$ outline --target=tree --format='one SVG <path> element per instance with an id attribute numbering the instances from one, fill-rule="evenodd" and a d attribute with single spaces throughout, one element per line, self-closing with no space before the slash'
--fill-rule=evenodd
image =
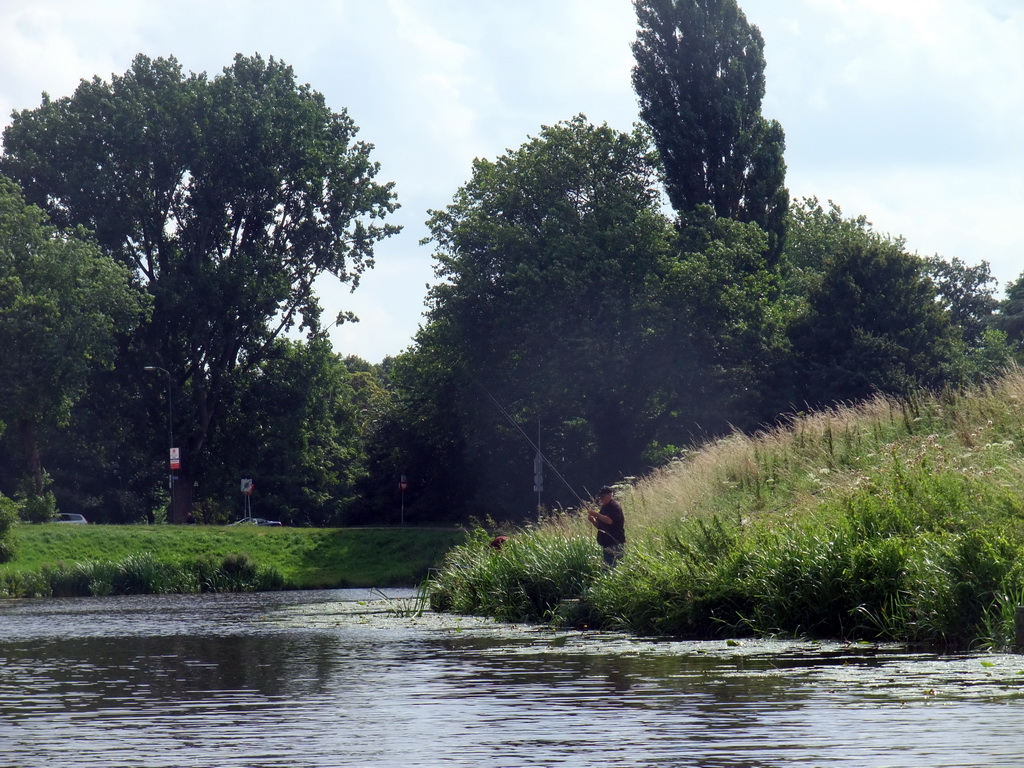
<path id="1" fill-rule="evenodd" d="M 645 311 L 649 303 L 647 283 L 668 243 L 672 228 L 658 210 L 654 160 L 646 137 L 639 130 L 626 135 L 579 117 L 542 129 L 540 135 L 495 161 L 475 160 L 472 177 L 444 211 L 433 211 L 429 221 L 439 281 L 428 296 L 428 326 L 416 339 L 427 356 L 444 355 L 446 368 L 457 371 L 466 397 L 458 403 L 458 418 L 467 425 L 472 474 L 496 490 L 516 476 L 523 478 L 521 494 L 507 493 L 508 498 L 530 497 L 534 451 L 512 421 L 536 433 L 539 418 L 552 451 L 565 450 L 581 483 L 625 471 L 642 449 L 650 416 L 643 405 L 652 393 L 651 372 L 638 362 L 649 348 Z"/>
<path id="2" fill-rule="evenodd" d="M 952 321 L 962 332 L 965 342 L 972 347 L 981 344 L 985 330 L 990 327 L 993 315 L 1000 304 L 994 297 L 996 279 L 991 275 L 990 266 L 984 261 L 972 267 L 967 266 L 963 261 L 955 257 L 948 261 L 935 255 L 924 260 L 926 273 L 936 287 L 939 299 L 948 312 Z"/>
<path id="3" fill-rule="evenodd" d="M 877 277 L 855 270 L 847 276 L 847 283 L 860 279 L 865 302 L 869 305 L 879 297 L 870 284 L 879 280 L 879 289 L 893 298 L 918 289 L 920 300 L 937 305 L 944 329 L 933 340 L 940 362 L 938 378 L 910 376 L 905 381 L 957 386 L 981 380 L 1003 369 L 1009 355 L 1000 333 L 989 328 L 995 303 L 987 263 L 969 268 L 956 258 L 948 262 L 937 256 L 925 259 L 904 252 L 905 240 L 876 232 L 865 216 L 845 217 L 838 205 L 830 201 L 827 209 L 815 198 L 806 198 L 791 204 L 785 249 L 780 265 L 787 311 L 801 328 L 809 313 L 807 301 L 831 301 L 820 293 L 830 284 L 842 264 L 850 265 L 851 254 L 862 253 L 903 254 L 898 258 L 894 256 L 862 263 L 864 269 L 883 269 Z M 860 377 L 872 378 L 872 383 L 861 387 L 857 391 L 870 391 L 875 386 L 885 391 L 903 391 L 904 384 L 893 388 L 886 377 L 894 371 L 876 363 L 839 377 L 836 399 L 849 397 L 848 384 Z M 889 315 L 886 307 L 872 307 L 882 313 L 872 321 L 870 314 L 851 313 L 846 320 L 850 327 L 866 322 L 888 327 L 884 334 L 889 335 L 901 321 Z M 899 288 L 882 265 L 899 261 L 919 273 Z M 843 323 L 839 303 L 826 311 L 839 328 Z M 912 310 L 934 320 L 935 308 L 928 306 Z M 818 350 L 827 356 L 832 354 L 823 340 Z M 832 400 L 823 391 L 816 396 L 824 403 Z M 784 393 L 783 374 L 775 390 Z M 837 332 L 844 339 L 849 327 Z M 918 331 L 925 332 L 929 326 L 926 322 Z M 831 365 L 823 361 L 822 373 Z M 791 392 L 786 397 L 801 399 Z M 904 353 L 894 351 L 895 358 Z"/>
<path id="4" fill-rule="evenodd" d="M 871 222 L 864 215 L 845 217 L 840 207 L 830 200 L 826 209 L 815 196 L 791 201 L 786 230 L 787 235 L 780 267 L 784 282 L 783 291 L 794 297 L 803 297 L 825 269 L 826 262 L 831 256 L 856 244 L 892 243 L 902 248 L 905 242 L 900 238 L 892 239 L 875 231 Z"/>
<path id="5" fill-rule="evenodd" d="M 995 327 L 1005 333 L 1007 338 L 1014 347 L 1019 358 L 1024 354 L 1024 272 L 1016 280 L 1007 285 L 1005 298 L 1000 302 L 998 315 L 993 320 Z"/>
<path id="6" fill-rule="evenodd" d="M 151 402 L 153 381 L 139 376 L 137 368 L 124 362 L 131 358 L 120 348 L 114 368 L 92 372 L 87 393 L 73 406 L 69 422 L 64 426 L 40 424 L 40 443 L 46 453 L 46 465 L 58 507 L 63 511 L 83 514 L 90 522 L 126 524 L 148 522 L 158 509 L 166 508 L 169 497 L 167 481 L 167 430 L 166 409 L 160 413 L 165 419 L 154 421 Z"/>
<path id="7" fill-rule="evenodd" d="M 41 107 L 17 113 L 5 133 L 1 168 L 22 183 L 28 197 L 47 209 L 57 222 L 84 224 L 96 232 L 101 247 L 129 267 L 154 300 L 153 318 L 137 339 L 128 366 L 158 365 L 172 373 L 176 418 L 173 433 L 182 440 L 182 478 L 175 484 L 174 519 L 182 522 L 191 505 L 194 480 L 201 477 L 205 451 L 233 377 L 258 366 L 280 335 L 295 327 L 317 331 L 320 313 L 313 282 L 325 271 L 356 287 L 361 273 L 372 266 L 373 244 L 398 230 L 380 220 L 396 207 L 391 184 L 376 183 L 378 165 L 370 160 L 371 145 L 355 140 L 356 126 L 344 111 L 331 112 L 322 95 L 296 82 L 292 69 L 278 60 L 240 56 L 218 76 L 185 75 L 174 58 L 152 60 L 140 54 L 124 76 L 82 82 L 73 96 L 54 101 L 45 95 Z M 167 412 L 154 401 L 154 419 Z M 163 390 L 154 381 L 153 398 Z"/>
<path id="8" fill-rule="evenodd" d="M 396 405 L 389 438 L 401 451 L 372 450 L 373 455 L 392 462 L 392 472 L 407 466 L 444 489 L 432 497 L 431 506 L 480 515 L 520 516 L 538 502 L 532 483 L 536 440 L 562 477 L 547 466 L 542 504 L 578 503 L 577 496 L 613 480 L 647 470 L 675 445 L 690 443 L 701 429 L 714 430 L 734 416 L 762 356 L 759 346 L 772 279 L 764 267 L 765 234 L 756 226 L 719 218 L 706 206 L 676 226 L 661 212 L 656 159 L 643 129 L 622 133 L 578 118 L 542 129 L 539 135 L 494 161 L 476 160 L 472 177 L 444 211 L 433 211 L 429 221 L 439 283 L 429 291 L 428 321 L 417 336 L 415 350 L 395 363 Z"/>
<path id="9" fill-rule="evenodd" d="M 239 482 L 244 476 L 254 480 L 253 509 L 259 508 L 259 516 L 275 518 L 289 525 L 338 525 L 354 494 L 354 486 L 364 472 L 356 398 L 346 366 L 332 351 L 325 336 L 308 341 L 279 339 L 258 367 L 236 377 L 222 426 L 211 439 L 211 457 L 206 466 L 210 488 L 202 516 L 205 522 L 223 522 L 237 516 L 241 501 Z"/>
<path id="10" fill-rule="evenodd" d="M 27 496 L 38 502 L 48 491 L 39 449 L 38 430 L 41 424 L 67 425 L 73 405 L 84 395 L 92 372 L 113 365 L 115 350 L 115 330 L 133 327 L 141 319 L 146 302 L 131 286 L 130 273 L 103 253 L 82 228 L 65 234 L 50 225 L 40 208 L 26 204 L 16 184 L 0 176 L 0 347 L 3 351 L 3 364 L 0 368 L 0 422 L 13 426 L 19 438 L 28 485 Z"/>
<path id="11" fill-rule="evenodd" d="M 784 131 L 777 121 L 764 119 L 760 112 L 765 89 L 763 39 L 757 27 L 748 23 L 735 0 L 634 0 L 640 30 L 632 48 L 636 62 L 633 72 L 633 86 L 639 98 L 641 117 L 650 128 L 664 167 L 664 179 L 670 201 L 677 212 L 685 213 L 702 204 L 710 205 L 718 216 L 756 223 L 769 234 L 770 263 L 781 253 L 789 195 L 785 188 Z"/>
<path id="12" fill-rule="evenodd" d="M 788 354 L 784 323 L 785 300 L 781 301 L 778 274 L 766 266 L 767 237 L 759 225 L 716 217 L 707 205 L 680 219 L 677 252 L 668 262 L 657 305 L 667 316 L 660 328 L 665 349 L 659 355 L 672 362 L 680 391 L 679 404 L 659 417 L 665 422 L 675 421 L 675 438 L 687 433 L 709 437 L 733 428 L 754 428 L 778 414 L 774 378 L 778 360 Z"/>
<path id="13" fill-rule="evenodd" d="M 862 399 L 878 393 L 904 396 L 915 388 L 939 386 L 947 380 L 948 371 L 957 354 L 957 334 L 946 310 L 936 301 L 937 290 L 925 274 L 925 264 L 916 256 L 905 252 L 899 242 L 870 237 L 860 241 L 846 240 L 823 260 L 821 273 L 808 292 L 806 304 L 788 330 L 794 353 L 792 378 L 795 403 L 815 406 Z"/>
<path id="14" fill-rule="evenodd" d="M 468 376 L 457 355 L 446 355 L 448 336 L 429 323 L 419 331 L 417 346 L 386 362 L 387 385 L 374 400 L 366 424 L 366 451 L 367 473 L 358 486 L 357 499 L 345 517 L 350 524 L 398 522 L 403 512 L 409 522 L 456 522 L 473 514 L 482 517 L 495 514 L 509 505 L 510 498 L 498 498 L 509 487 L 507 483 L 492 491 L 493 505 L 480 503 L 492 478 L 478 475 L 469 441 L 475 430 L 465 414 L 480 390 Z M 402 493 L 397 485 L 404 475 L 408 484 L 408 493 Z"/>

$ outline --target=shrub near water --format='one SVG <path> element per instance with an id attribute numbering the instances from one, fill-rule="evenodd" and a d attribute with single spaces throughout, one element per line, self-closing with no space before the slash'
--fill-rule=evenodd
<path id="1" fill-rule="evenodd" d="M 479 527 L 473 532 L 468 542 L 453 549 L 449 554 L 440 573 L 430 584 L 431 605 L 434 609 L 465 613 L 478 613 L 509 621 L 530 621 L 551 620 L 563 600 L 580 598 L 594 581 L 600 569 L 599 561 L 595 560 L 593 542 L 578 535 L 566 535 L 566 528 L 553 523 L 515 533 L 499 551 L 490 546 L 491 535 Z"/>
<path id="2" fill-rule="evenodd" d="M 14 556 L 14 547 L 11 534 L 11 529 L 14 525 L 17 519 L 17 506 L 12 500 L 0 494 L 0 563 L 8 562 Z"/>
<path id="3" fill-rule="evenodd" d="M 734 434 L 650 476 L 623 493 L 630 542 L 625 559 L 615 570 L 604 572 L 590 531 L 545 522 L 515 534 L 518 552 L 540 550 L 553 569 L 561 559 L 575 563 L 571 576 L 545 571 L 543 591 L 537 586 L 536 569 L 516 556 L 490 558 L 482 535 L 451 555 L 444 573 L 432 585 L 434 605 L 453 610 L 544 621 L 550 619 L 553 599 L 579 598 L 588 622 L 640 633 L 700 637 L 783 634 L 1005 647 L 1013 642 L 1012 612 L 1024 594 L 1024 377 L 1017 371 L 987 391 L 900 404 L 877 399 L 858 408 L 811 415 L 784 428 L 750 438 Z M 537 604 L 522 595 L 530 592 L 548 595 Z"/>
<path id="4" fill-rule="evenodd" d="M 39 573 L 7 573 L 0 576 L 0 597 L 60 597 L 217 592 L 259 591 L 283 589 L 283 578 L 273 569 L 259 567 L 244 555 L 229 555 L 218 562 L 209 558 L 200 558 L 189 562 L 169 563 L 156 561 L 152 554 L 132 555 L 119 562 L 94 562 L 57 565 L 43 568 Z"/>

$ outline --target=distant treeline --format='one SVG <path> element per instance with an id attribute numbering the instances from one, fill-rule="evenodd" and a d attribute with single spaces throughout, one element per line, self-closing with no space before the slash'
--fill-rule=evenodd
<path id="1" fill-rule="evenodd" d="M 377 365 L 332 351 L 324 329 L 350 316 L 324 318 L 313 285 L 327 272 L 354 286 L 373 262 L 373 245 L 399 230 L 385 221 L 398 200 L 345 111 L 334 112 L 281 61 L 240 55 L 216 77 L 184 72 L 176 60 L 139 56 L 122 76 L 82 81 L 75 93 L 17 113 L 3 135 L 0 175 L 0 490 L 27 520 L 46 520 L 57 508 L 103 522 L 223 522 L 240 516 L 242 477 L 254 480 L 253 512 L 295 526 L 523 518 L 543 506 L 575 505 L 601 484 L 642 473 L 707 437 L 773 423 L 784 414 L 872 396 L 957 387 L 988 378 L 1020 354 L 1024 332 L 1024 274 L 999 301 L 988 265 L 907 253 L 904 242 L 817 199 L 791 200 L 785 185 L 784 129 L 761 114 L 764 80 L 763 40 L 733 0 L 694 4 L 639 0 L 634 80 L 644 126 L 625 132 L 570 116 L 494 160 L 480 159 L 447 206 L 427 212 L 437 283 L 427 292 L 425 321 L 409 349 Z M 172 484 L 167 454 L 177 448 Z"/>

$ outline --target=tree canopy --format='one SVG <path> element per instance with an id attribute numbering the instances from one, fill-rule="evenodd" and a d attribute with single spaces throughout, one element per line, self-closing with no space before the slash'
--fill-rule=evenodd
<path id="1" fill-rule="evenodd" d="M 761 105 L 765 89 L 763 39 L 757 27 L 749 23 L 735 0 L 634 0 L 640 30 L 632 47 L 636 62 L 633 72 L 633 84 L 640 101 L 640 116 L 650 128 L 664 168 L 664 179 L 669 198 L 676 211 L 683 214 L 703 204 L 711 206 L 718 216 L 759 224 L 769 235 L 769 252 L 774 260 L 781 251 L 789 196 L 785 187 L 784 132 L 779 122 L 762 117 Z"/>
<path id="2" fill-rule="evenodd" d="M 598 472 L 618 471 L 634 440 L 647 431 L 643 402 L 651 393 L 657 373 L 636 362 L 649 354 L 650 283 L 672 231 L 658 209 L 655 167 L 647 139 L 641 132 L 621 133 L 579 117 L 542 129 L 539 136 L 494 161 L 475 160 L 472 177 L 445 210 L 433 212 L 429 223 L 440 282 L 429 292 L 428 329 L 418 338 L 432 354 L 450 355 L 453 368 L 462 372 L 469 404 L 466 415 L 478 425 L 470 433 L 482 444 L 473 456 L 484 461 L 496 441 L 483 439 L 484 424 L 493 435 L 509 430 L 508 440 L 519 443 L 528 470 L 534 457 L 528 442 L 505 422 L 491 397 L 513 409 L 534 434 L 538 418 L 551 440 L 590 445 Z M 489 477 L 514 471 L 504 466 L 483 471 Z"/>
<path id="3" fill-rule="evenodd" d="M 543 452 L 555 458 L 571 492 L 548 469 L 547 502 L 576 503 L 573 494 L 651 467 L 655 453 L 691 439 L 699 413 L 705 425 L 729 412 L 736 393 L 750 383 L 750 354 L 763 362 L 760 349 L 772 279 L 764 269 L 765 236 L 757 226 L 718 218 L 706 207 L 688 217 L 680 232 L 660 210 L 656 160 L 644 130 L 622 133 L 578 118 L 543 128 L 539 135 L 494 161 L 476 160 L 471 178 L 445 210 L 433 212 L 429 223 L 440 282 L 429 292 L 428 323 L 417 337 L 417 351 L 399 367 L 405 386 L 418 393 L 419 413 L 436 435 L 445 434 L 446 463 L 460 464 L 489 491 L 504 489 L 492 503 L 506 508 L 514 498 L 525 511 L 532 488 L 533 441 L 539 431 Z M 480 489 L 463 489 L 465 495 L 480 497 Z"/>
<path id="4" fill-rule="evenodd" d="M 957 329 L 948 312 L 937 300 L 938 291 L 926 274 L 926 265 L 920 258 L 903 250 L 902 241 L 889 239 L 848 226 L 839 229 L 847 235 L 837 239 L 821 261 L 818 272 L 808 282 L 803 306 L 788 329 L 793 351 L 794 404 L 818 406 L 863 399 L 875 394 L 905 395 L 917 388 L 937 386 L 949 379 L 950 368 L 957 355 Z"/>
<path id="5" fill-rule="evenodd" d="M 15 428 L 20 438 L 30 494 L 38 496 L 45 492 L 43 470 L 37 444 L 37 428 L 44 423 L 67 425 L 73 405 L 84 395 L 93 370 L 113 365 L 116 352 L 115 331 L 134 328 L 143 316 L 147 304 L 131 289 L 129 272 L 103 253 L 84 229 L 64 233 L 49 224 L 45 213 L 35 206 L 26 204 L 16 184 L 0 175 L 0 347 L 3 351 L 3 363 L 0 367 L 0 432 L 4 423 Z"/>
<path id="6" fill-rule="evenodd" d="M 158 365 L 171 372 L 179 406 L 175 434 L 182 436 L 183 475 L 174 515 L 181 520 L 190 504 L 192 481 L 201 474 L 202 451 L 217 419 L 219 405 L 236 372 L 256 367 L 279 335 L 292 328 L 319 329 L 320 308 L 313 288 L 317 276 L 328 272 L 355 286 L 361 273 L 373 264 L 373 244 L 398 230 L 381 220 L 397 206 L 391 185 L 375 182 L 379 167 L 370 159 L 371 145 L 355 140 L 357 128 L 347 113 L 330 111 L 321 95 L 296 81 L 293 70 L 278 60 L 240 56 L 217 77 L 183 73 L 176 60 L 139 56 L 125 75 L 82 82 L 74 94 L 16 114 L 5 132 L 0 168 L 23 185 L 27 198 L 45 208 L 60 225 L 83 224 L 95 232 L 100 246 L 131 269 L 138 284 L 154 297 L 153 319 L 134 340 L 134 365 Z"/>

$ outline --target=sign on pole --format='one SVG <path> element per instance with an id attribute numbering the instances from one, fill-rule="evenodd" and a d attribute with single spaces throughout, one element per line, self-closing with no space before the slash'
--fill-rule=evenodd
<path id="1" fill-rule="evenodd" d="M 176 447 L 170 447 L 170 470 L 180 470 L 180 449 Z"/>

